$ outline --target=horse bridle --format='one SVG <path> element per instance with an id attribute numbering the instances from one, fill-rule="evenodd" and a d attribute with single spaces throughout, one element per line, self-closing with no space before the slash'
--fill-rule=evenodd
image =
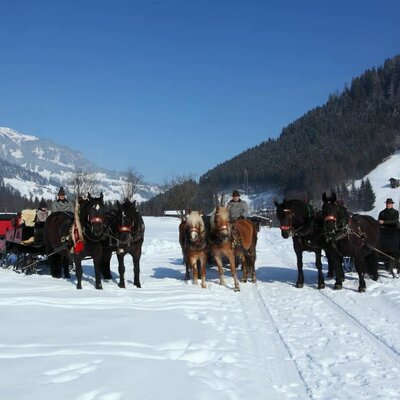
<path id="1" fill-rule="evenodd" d="M 231 238 L 232 234 L 231 223 L 228 221 L 225 223 L 221 225 L 217 224 L 215 220 L 215 217 L 219 214 L 215 214 L 214 219 L 214 230 L 218 231 L 217 236 L 221 241 L 222 242 L 228 241 Z M 222 231 L 227 231 L 227 233 L 226 238 L 221 238 L 221 235 Z"/>
<path id="2" fill-rule="evenodd" d="M 329 235 L 329 231 L 327 234 L 325 227 L 325 222 L 332 222 L 334 223 L 332 232 L 331 233 L 335 241 L 340 240 L 351 233 L 350 223 L 351 221 L 351 217 L 347 218 L 345 216 L 344 221 L 344 223 L 342 227 L 337 227 L 338 216 L 333 214 L 329 214 L 324 217 L 324 227 L 325 235 Z M 336 210 L 337 215 L 338 214 L 339 210 L 338 205 L 336 202 L 330 205 L 335 206 Z"/>
<path id="3" fill-rule="evenodd" d="M 205 229 L 201 229 L 200 226 L 189 226 L 187 230 L 187 236 L 192 247 L 197 250 L 201 250 L 205 248 L 206 246 L 206 242 Z M 194 243 L 191 239 L 191 233 L 194 232 L 198 234 L 198 238 Z"/>
<path id="4" fill-rule="evenodd" d="M 280 227 L 281 231 L 289 231 L 289 233 L 293 233 L 294 232 L 293 221 L 293 214 L 294 214 L 292 210 L 287 208 L 284 208 L 283 211 L 284 215 L 288 215 L 288 217 L 290 224 L 284 225 L 281 224 Z"/>
<path id="5" fill-rule="evenodd" d="M 89 210 L 87 214 L 87 224 L 84 225 L 83 228 L 84 233 L 88 236 L 88 231 L 84 228 L 89 228 L 90 234 L 90 239 L 93 241 L 100 241 L 103 239 L 104 231 L 104 219 L 103 217 L 98 215 L 92 216 L 91 217 L 90 210 Z M 102 228 L 100 234 L 96 234 L 94 231 L 94 227 L 97 225 L 103 225 L 103 230 Z M 98 204 L 99 208 L 102 206 Z"/>

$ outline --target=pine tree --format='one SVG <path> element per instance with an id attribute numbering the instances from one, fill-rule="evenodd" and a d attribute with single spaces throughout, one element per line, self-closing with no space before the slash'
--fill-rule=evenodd
<path id="1" fill-rule="evenodd" d="M 363 201 L 364 199 L 363 209 L 364 211 L 368 211 L 372 209 L 373 208 L 375 203 L 376 197 L 369 179 L 367 178 L 365 182 L 364 188 L 364 192 Z"/>

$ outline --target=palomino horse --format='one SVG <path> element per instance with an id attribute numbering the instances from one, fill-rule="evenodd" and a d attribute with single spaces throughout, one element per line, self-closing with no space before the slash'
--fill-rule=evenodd
<path id="1" fill-rule="evenodd" d="M 249 221 L 242 219 L 237 220 L 232 223 L 229 220 L 229 213 L 226 207 L 221 206 L 217 206 L 211 216 L 209 238 L 210 248 L 218 268 L 221 286 L 225 284 L 224 280 L 223 265 L 222 260 L 224 256 L 229 260 L 232 276 L 234 280 L 234 291 L 240 290 L 235 263 L 235 256 L 241 256 L 243 264 L 243 277 L 242 281 L 247 281 L 248 273 L 250 270 L 252 281 L 256 282 L 254 263 L 255 265 L 257 234 L 254 225 Z"/>
<path id="2" fill-rule="evenodd" d="M 285 200 L 280 204 L 275 200 L 276 214 L 280 222 L 281 236 L 286 239 L 292 236 L 294 250 L 296 254 L 297 260 L 298 277 L 295 286 L 297 288 L 302 288 L 304 284 L 303 263 L 303 251 L 315 252 L 315 264 L 318 271 L 318 289 L 325 288 L 324 277 L 322 271 L 322 266 L 321 257 L 322 249 L 327 247 L 325 239 L 323 235 L 323 222 L 322 215 L 314 210 L 311 205 L 300 200 Z"/>
<path id="3" fill-rule="evenodd" d="M 80 207 L 80 215 L 79 217 L 85 244 L 83 251 L 78 254 L 75 254 L 74 259 L 76 268 L 77 286 L 76 284 L 77 289 L 82 289 L 81 283 L 83 274 L 82 269 L 82 260 L 87 256 L 92 256 L 95 270 L 95 285 L 96 289 L 102 289 L 101 279 L 103 266 L 103 246 L 108 236 L 107 229 L 107 225 L 105 219 L 106 211 L 103 200 L 103 193 L 97 199 L 88 194 L 88 200 L 81 202 Z"/>
<path id="4" fill-rule="evenodd" d="M 365 292 L 366 288 L 364 273 L 367 272 L 373 280 L 378 280 L 378 269 L 377 256 L 375 251 L 379 242 L 379 226 L 378 221 L 371 217 L 366 215 L 350 215 L 346 208 L 336 201 L 336 194 L 334 193 L 328 198 L 325 193 L 322 195 L 323 205 L 322 212 L 324 220 L 324 234 L 331 247 L 334 251 L 332 251 L 336 277 L 334 289 L 342 289 L 343 269 L 340 260 L 342 256 L 348 256 L 353 258 L 356 270 L 359 277 L 359 283 L 358 292 Z"/>
<path id="5" fill-rule="evenodd" d="M 208 246 L 207 246 L 205 225 L 202 217 L 200 211 L 189 211 L 185 220 L 182 221 L 179 227 L 179 239 L 182 249 L 183 257 L 186 268 L 185 280 L 190 280 L 190 268 L 193 273 L 193 282 L 196 286 L 198 283 L 198 265 L 200 266 L 201 276 L 201 284 L 202 288 L 206 288 L 206 270 Z"/>

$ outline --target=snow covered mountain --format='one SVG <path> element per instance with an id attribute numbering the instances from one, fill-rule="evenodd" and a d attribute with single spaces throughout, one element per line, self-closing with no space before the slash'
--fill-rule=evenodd
<path id="1" fill-rule="evenodd" d="M 42 197 L 53 200 L 59 186 L 68 187 L 68 182 L 76 169 L 92 173 L 99 182 L 99 188 L 104 194 L 107 200 L 121 199 L 121 188 L 124 184 L 123 173 L 107 170 L 97 166 L 85 158 L 81 152 L 57 144 L 51 141 L 42 139 L 31 135 L 27 135 L 5 127 L 0 127 L 0 181 L 18 190 L 24 197 Z M 140 203 L 152 197 L 160 191 L 157 186 L 143 183 L 139 185 L 136 198 Z"/>

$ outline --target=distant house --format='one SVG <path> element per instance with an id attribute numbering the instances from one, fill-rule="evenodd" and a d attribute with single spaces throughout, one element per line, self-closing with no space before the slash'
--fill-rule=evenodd
<path id="1" fill-rule="evenodd" d="M 165 210 L 164 212 L 164 216 L 175 217 L 181 218 L 181 214 L 180 211 L 176 210 Z"/>
<path id="2" fill-rule="evenodd" d="M 390 178 L 389 180 L 391 188 L 396 188 L 400 186 L 400 179 L 398 178 Z"/>

